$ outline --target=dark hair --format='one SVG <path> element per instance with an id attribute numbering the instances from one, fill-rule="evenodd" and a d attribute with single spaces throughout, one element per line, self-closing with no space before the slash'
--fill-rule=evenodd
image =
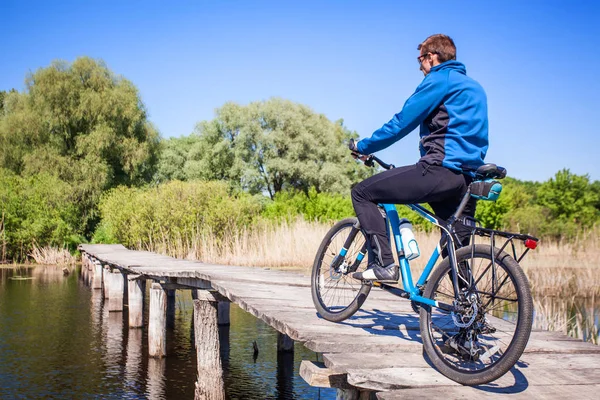
<path id="1" fill-rule="evenodd" d="M 437 34 L 429 36 L 427 39 L 418 45 L 417 49 L 421 51 L 421 54 L 425 54 L 430 53 L 438 55 L 438 60 L 442 63 L 447 61 L 456 59 L 456 48 L 453 40 L 449 36 L 442 34 Z"/>

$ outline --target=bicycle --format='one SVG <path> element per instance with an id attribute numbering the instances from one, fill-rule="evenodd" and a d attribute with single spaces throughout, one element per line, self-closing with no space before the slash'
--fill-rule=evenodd
<path id="1" fill-rule="evenodd" d="M 497 200 L 503 187 L 498 180 L 506 177 L 506 170 L 493 164 L 485 164 L 476 170 L 474 178 L 455 213 L 446 222 L 419 204 L 407 204 L 409 208 L 443 231 L 442 238 L 430 257 L 416 284 L 413 280 L 409 262 L 405 257 L 399 225 L 400 220 L 395 205 L 379 204 L 389 235 L 396 248 L 401 274 L 402 288 L 385 283 L 354 280 L 351 273 L 366 269 L 364 261 L 368 251 L 367 237 L 356 218 L 347 218 L 336 223 L 325 236 L 317 252 L 312 270 L 311 287 L 313 302 L 319 314 L 326 320 L 338 323 L 349 318 L 359 310 L 374 286 L 411 301 L 412 308 L 420 315 L 420 331 L 425 351 L 434 366 L 445 376 L 461 384 L 471 386 L 488 383 L 499 378 L 511 369 L 523 353 L 531 332 L 533 316 L 533 304 L 528 280 L 519 263 L 530 249 L 536 249 L 538 239 L 532 236 L 482 228 L 473 220 L 461 216 L 471 196 L 481 200 Z M 459 220 L 470 228 L 470 245 L 458 248 L 455 228 Z M 375 162 L 385 169 L 395 168 L 372 155 L 364 161 L 366 166 L 373 166 Z M 490 238 L 490 244 L 475 244 L 475 236 Z M 515 241 L 523 241 L 525 249 L 519 257 Z M 448 255 L 434 269 L 444 247 Z M 498 236 L 507 240 L 500 248 L 495 247 Z"/>

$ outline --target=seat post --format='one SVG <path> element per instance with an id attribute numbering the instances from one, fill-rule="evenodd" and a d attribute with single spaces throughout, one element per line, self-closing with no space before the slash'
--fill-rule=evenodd
<path id="1" fill-rule="evenodd" d="M 469 200 L 471 192 L 471 189 L 470 184 L 462 200 L 455 213 L 449 218 L 448 223 L 451 226 L 455 223 L 458 218 L 460 218 Z"/>

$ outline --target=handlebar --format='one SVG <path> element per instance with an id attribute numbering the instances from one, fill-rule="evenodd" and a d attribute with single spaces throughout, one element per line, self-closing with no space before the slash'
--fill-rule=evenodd
<path id="1" fill-rule="evenodd" d="M 367 157 L 364 161 L 364 164 L 369 167 L 373 167 L 375 162 L 383 168 L 387 170 L 395 168 L 393 164 L 386 163 L 377 157 L 373 155 L 366 155 L 359 153 L 354 139 L 349 139 L 348 147 L 354 157 L 358 158 L 366 156 Z"/>
<path id="2" fill-rule="evenodd" d="M 395 168 L 395 165 L 386 163 L 377 157 L 373 155 L 368 155 L 366 160 L 364 160 L 364 162 L 365 166 L 369 167 L 373 167 L 375 162 L 381 166 L 381 167 L 387 170 Z M 351 153 L 357 157 L 363 156 L 365 156 L 361 154 L 356 152 Z"/>

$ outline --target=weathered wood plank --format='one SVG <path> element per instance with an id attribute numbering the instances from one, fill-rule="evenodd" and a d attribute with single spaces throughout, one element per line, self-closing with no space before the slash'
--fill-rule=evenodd
<path id="1" fill-rule="evenodd" d="M 505 398 L 522 400 L 537 399 L 566 399 L 570 398 L 587 399 L 597 399 L 600 392 L 600 385 L 589 385 L 569 384 L 567 385 L 551 385 L 529 386 L 520 386 L 507 388 L 485 387 L 468 387 L 464 386 L 452 387 L 427 388 L 407 389 L 378 393 L 377 398 L 381 400 L 402 400 L 409 399 L 413 400 L 448 399 L 472 399 L 477 398 L 492 399 Z"/>
<path id="2" fill-rule="evenodd" d="M 347 383 L 345 374 L 338 374 L 332 373 L 332 371 L 325 367 L 323 363 L 314 362 L 314 361 L 303 360 L 300 365 L 299 374 L 310 386 L 320 387 L 347 388 L 351 387 Z"/>
<path id="3" fill-rule="evenodd" d="M 406 367 L 404 368 L 363 369 L 347 370 L 347 382 L 352 385 L 377 391 L 382 391 L 421 387 L 448 386 L 461 386 L 450 380 L 432 368 L 422 368 Z M 556 368 L 523 368 L 515 367 L 493 383 L 494 387 L 534 386 L 541 385 L 572 384 L 576 382 L 588 384 L 600 384 L 600 374 L 593 368 L 576 369 Z"/>
<path id="4" fill-rule="evenodd" d="M 335 372 L 344 373 L 351 369 L 375 369 L 415 367 L 426 368 L 432 366 L 423 354 L 407 353 L 392 353 L 388 352 L 380 353 L 362 353 L 328 353 L 323 355 L 323 360 L 326 367 Z M 526 353 L 520 359 L 517 364 L 519 368 L 524 369 L 530 366 L 529 370 L 536 369 L 550 369 L 555 368 L 559 364 L 561 368 L 572 369 L 576 369 L 591 368 L 600 369 L 600 357 L 592 354 L 552 354 Z"/>

